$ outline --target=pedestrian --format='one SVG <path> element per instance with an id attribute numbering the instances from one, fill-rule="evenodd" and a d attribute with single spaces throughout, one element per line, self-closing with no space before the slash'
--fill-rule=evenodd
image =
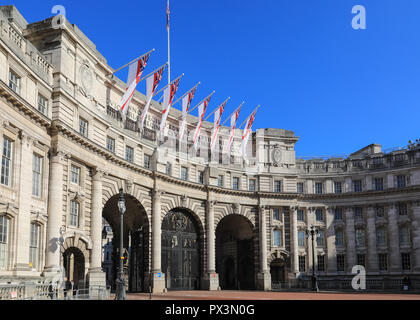
<path id="1" fill-rule="evenodd" d="M 65 291 L 64 293 L 65 297 L 69 297 L 70 296 L 71 288 L 72 290 L 72 285 L 71 281 L 67 278 L 65 280 Z"/>

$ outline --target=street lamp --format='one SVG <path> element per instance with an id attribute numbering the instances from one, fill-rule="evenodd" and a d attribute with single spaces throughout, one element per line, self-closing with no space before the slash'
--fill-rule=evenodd
<path id="1" fill-rule="evenodd" d="M 120 214 L 121 218 L 120 219 L 120 248 L 119 255 L 120 253 L 119 271 L 118 276 L 116 280 L 116 295 L 115 300 L 126 300 L 125 280 L 123 268 L 123 258 L 124 260 L 123 251 L 123 216 L 126 210 L 126 208 L 123 190 L 121 187 L 119 190 L 119 196 L 118 207 Z"/>
<path id="2" fill-rule="evenodd" d="M 319 291 L 318 287 L 317 278 L 315 272 L 315 257 L 314 242 L 314 238 L 319 236 L 319 231 L 313 225 L 308 229 L 306 231 L 307 238 L 311 237 L 312 243 L 312 278 L 311 276 L 312 284 L 312 290 L 317 292 Z"/>

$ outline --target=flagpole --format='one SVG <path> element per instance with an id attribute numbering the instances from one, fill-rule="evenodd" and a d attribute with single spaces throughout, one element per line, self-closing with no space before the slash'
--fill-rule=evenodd
<path id="1" fill-rule="evenodd" d="M 159 70 L 167 65 L 167 63 L 166 63 L 161 66 L 157 68 L 153 71 L 151 72 L 147 75 L 143 77 L 139 80 L 139 83 L 144 80 L 146 79 L 153 74 Z"/>
<path id="2" fill-rule="evenodd" d="M 219 126 L 223 126 L 231 117 L 244 103 L 244 101 L 243 101 L 238 108 L 237 108 L 231 113 L 229 117 L 225 118 L 227 119 Z"/>
<path id="3" fill-rule="evenodd" d="M 249 115 L 244 122 L 239 126 L 236 128 L 240 129 L 242 126 L 243 125 L 245 124 L 249 117 Z M 256 112 L 259 107 L 261 106 L 259 104 L 253 111 L 250 115 L 251 115 L 255 112 Z"/>
<path id="4" fill-rule="evenodd" d="M 170 77 L 171 79 L 170 70 L 170 33 L 169 16 L 170 13 L 169 8 L 169 0 L 168 0 L 167 7 L 167 26 L 168 50 L 168 86 L 171 82 Z"/>
<path id="5" fill-rule="evenodd" d="M 169 84 L 162 88 L 153 95 L 155 96 L 161 92 L 165 89 L 170 85 L 175 82 L 179 79 L 183 77 L 184 75 L 184 73 L 177 78 L 169 83 Z"/>
<path id="6" fill-rule="evenodd" d="M 212 111 L 203 121 L 205 121 L 213 114 L 224 104 L 226 104 L 229 99 L 230 101 L 230 97 L 228 97 L 225 101 Z"/>
<path id="7" fill-rule="evenodd" d="M 155 51 L 155 49 L 153 49 L 148 52 L 135 59 L 121 67 L 111 73 L 108 73 L 107 76 L 108 76 L 112 75 L 126 67 L 131 64 L 139 60 L 149 54 Z"/>
<path id="8" fill-rule="evenodd" d="M 182 99 L 188 94 L 196 88 L 198 87 L 198 85 L 202 82 L 198 82 L 196 85 L 185 93 L 179 98 L 174 102 L 172 103 L 172 107 L 173 106 L 179 101 Z"/>

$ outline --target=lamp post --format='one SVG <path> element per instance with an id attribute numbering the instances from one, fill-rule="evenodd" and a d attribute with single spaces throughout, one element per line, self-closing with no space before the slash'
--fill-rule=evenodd
<path id="1" fill-rule="evenodd" d="M 318 236 L 319 236 L 319 231 L 313 225 L 308 229 L 306 231 L 307 238 L 311 237 L 312 243 L 312 278 L 311 276 L 312 284 L 312 290 L 317 292 L 319 291 L 316 274 L 315 273 L 315 257 L 314 242 L 314 238 Z"/>
<path id="2" fill-rule="evenodd" d="M 118 276 L 116 280 L 116 295 L 115 300 L 126 300 L 125 280 L 123 268 L 123 262 L 124 258 L 123 253 L 123 216 L 126 210 L 124 195 L 122 187 L 119 190 L 119 197 L 118 206 L 120 214 L 120 247 L 119 256 L 120 254 L 119 271 Z"/>

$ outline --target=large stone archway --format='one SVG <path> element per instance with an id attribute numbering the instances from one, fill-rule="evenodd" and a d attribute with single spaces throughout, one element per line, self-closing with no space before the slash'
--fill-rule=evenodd
<path id="1" fill-rule="evenodd" d="M 145 209 L 140 202 L 133 196 L 129 194 L 124 194 L 126 205 L 126 211 L 123 217 L 123 251 L 124 261 L 123 265 L 126 278 L 127 288 L 130 292 L 139 292 L 148 290 L 147 280 L 149 265 L 149 220 Z M 103 208 L 102 216 L 112 229 L 112 239 L 111 243 L 112 249 L 112 260 L 111 275 L 108 279 L 112 289 L 115 289 L 115 282 L 119 269 L 120 243 L 121 218 L 117 204 L 120 195 L 116 194 L 109 198 L 106 202 Z"/>
<path id="2" fill-rule="evenodd" d="M 216 271 L 219 275 L 219 281 L 221 289 L 231 289 L 244 290 L 255 289 L 255 266 L 254 243 L 254 228 L 251 222 L 244 216 L 236 214 L 224 216 L 218 224 L 216 230 Z"/>

